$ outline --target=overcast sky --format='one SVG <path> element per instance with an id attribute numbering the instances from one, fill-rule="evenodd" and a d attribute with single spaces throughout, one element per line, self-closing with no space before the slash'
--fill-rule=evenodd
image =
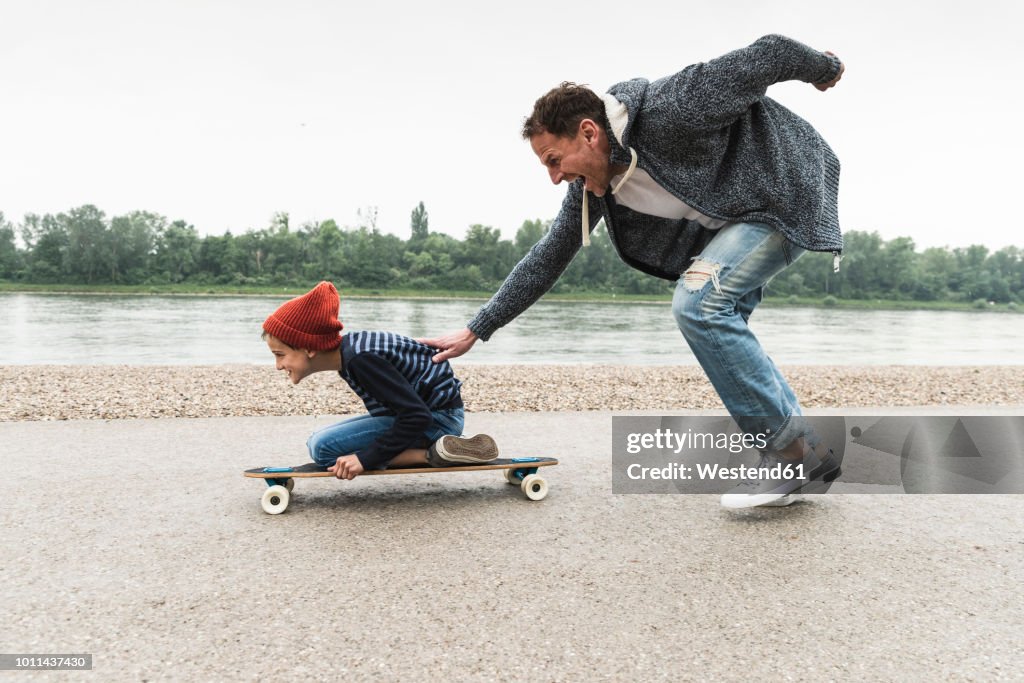
<path id="1" fill-rule="evenodd" d="M 94 203 L 110 217 L 140 208 L 187 221 L 204 235 L 266 227 L 275 211 L 289 212 L 293 226 L 333 217 L 342 226 L 358 225 L 358 211 L 377 206 L 379 228 L 407 237 L 410 211 L 424 200 L 432 229 L 462 237 L 471 223 L 493 226 L 510 238 L 525 219 L 554 218 L 566 188 L 554 186 L 518 131 L 535 98 L 564 79 L 587 83 L 599 91 L 631 77 L 657 78 L 748 44 L 765 33 L 782 33 L 839 56 L 848 66 L 841 84 L 824 94 L 801 82 L 773 86 L 768 93 L 810 121 L 827 139 L 843 163 L 839 212 L 844 229 L 877 230 L 886 239 L 908 235 L 921 247 L 983 243 L 992 248 L 1024 244 L 1018 201 L 1022 195 L 1021 85 L 1024 69 L 1019 30 L 1024 20 L 1021 2 L 796 1 L 628 2 L 376 2 L 221 0 L 162 2 L 75 0 L 20 2 L 0 0 L 0 211 L 17 224 L 25 213 L 55 213 Z"/>

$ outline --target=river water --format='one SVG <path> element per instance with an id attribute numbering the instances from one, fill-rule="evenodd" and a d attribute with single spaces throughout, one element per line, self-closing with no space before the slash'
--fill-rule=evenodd
<path id="1" fill-rule="evenodd" d="M 0 350 L 0 364 L 103 364 L 162 365 L 244 363 L 271 363 L 272 357 L 260 337 L 262 320 L 288 297 L 248 296 L 71 295 L 0 293 L 0 326 L 4 338 Z M 758 309 L 750 325 L 777 364 L 883 365 L 888 364 L 954 365 L 1021 364 L 1024 315 L 987 312 L 899 311 L 852 311 L 828 309 L 783 307 Z M 562 303 L 542 301 L 458 361 L 463 364 L 580 363 L 663 365 L 696 363 L 675 325 L 669 304 Z M 463 327 L 481 305 L 482 301 L 359 299 L 342 298 L 341 316 L 347 331 L 370 329 L 387 330 L 415 337 L 437 336 Z"/>

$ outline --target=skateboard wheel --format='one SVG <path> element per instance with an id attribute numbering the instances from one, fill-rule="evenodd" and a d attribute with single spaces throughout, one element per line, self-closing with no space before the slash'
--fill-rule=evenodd
<path id="1" fill-rule="evenodd" d="M 548 484 L 542 477 L 536 474 L 531 474 L 522 479 L 521 489 L 528 499 L 536 501 L 544 499 L 548 492 Z"/>
<path id="2" fill-rule="evenodd" d="M 513 485 L 520 486 L 522 480 L 519 475 L 520 470 L 512 469 L 506 469 L 504 472 L 504 476 L 508 484 Z"/>
<path id="3" fill-rule="evenodd" d="M 294 479 L 289 478 L 284 481 L 284 485 L 290 494 L 294 488 L 295 482 L 294 484 Z"/>
<path id="4" fill-rule="evenodd" d="M 287 487 L 280 485 L 275 485 L 267 488 L 262 497 L 261 503 L 264 511 L 269 514 L 280 514 L 284 512 L 289 504 L 290 494 Z"/>

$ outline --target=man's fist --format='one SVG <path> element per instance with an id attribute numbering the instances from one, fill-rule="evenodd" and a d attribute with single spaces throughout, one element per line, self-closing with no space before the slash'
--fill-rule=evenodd
<path id="1" fill-rule="evenodd" d="M 840 61 L 840 68 L 838 73 L 834 79 L 826 83 L 819 84 L 815 84 L 816 88 L 821 91 L 825 91 L 830 88 L 834 87 L 840 80 L 845 70 L 845 65 Z M 833 52 L 826 51 L 825 54 L 835 57 L 836 56 Z"/>

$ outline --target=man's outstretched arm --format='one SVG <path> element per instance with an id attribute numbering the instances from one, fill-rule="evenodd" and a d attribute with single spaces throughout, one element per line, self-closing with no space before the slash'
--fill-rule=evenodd
<path id="1" fill-rule="evenodd" d="M 823 91 L 833 87 L 839 80 L 845 68 L 841 61 L 832 52 L 821 52 L 795 40 L 779 35 L 766 35 L 748 46 L 728 53 L 711 61 L 692 65 L 675 74 L 652 83 L 647 95 L 646 106 L 664 110 L 683 126 L 700 130 L 712 130 L 730 125 L 767 92 L 770 85 L 791 80 L 804 81 Z"/>
<path id="2" fill-rule="evenodd" d="M 580 228 L 582 197 L 582 184 L 578 182 L 569 187 L 561 211 L 549 230 L 511 271 L 496 294 L 483 306 L 465 328 L 436 338 L 422 338 L 417 341 L 442 350 L 433 357 L 434 362 L 440 362 L 467 353 L 477 340 L 487 341 L 496 330 L 510 322 L 534 303 L 554 285 L 581 247 L 582 241 Z M 600 217 L 598 209 L 592 204 L 591 224 L 596 224 Z"/>

